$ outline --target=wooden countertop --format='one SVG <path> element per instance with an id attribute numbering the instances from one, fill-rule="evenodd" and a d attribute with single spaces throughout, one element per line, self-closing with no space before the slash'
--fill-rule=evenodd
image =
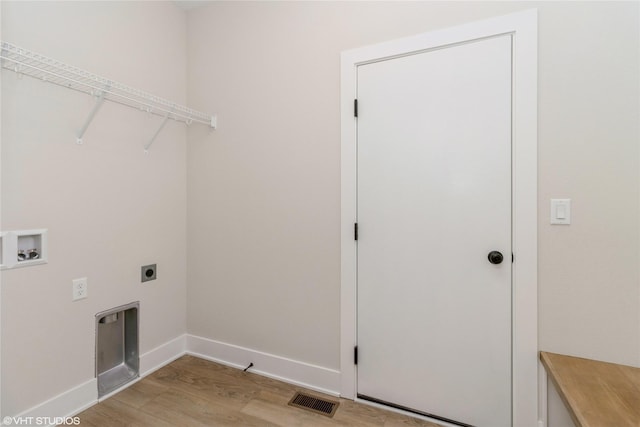
<path id="1" fill-rule="evenodd" d="M 545 352 L 540 352 L 540 358 L 557 390 L 578 427 L 640 427 L 640 368 Z"/>

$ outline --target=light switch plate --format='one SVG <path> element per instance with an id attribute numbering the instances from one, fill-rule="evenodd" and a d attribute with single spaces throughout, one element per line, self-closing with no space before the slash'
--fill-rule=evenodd
<path id="1" fill-rule="evenodd" d="M 571 199 L 551 199 L 550 223 L 554 225 L 569 225 L 571 222 Z"/>

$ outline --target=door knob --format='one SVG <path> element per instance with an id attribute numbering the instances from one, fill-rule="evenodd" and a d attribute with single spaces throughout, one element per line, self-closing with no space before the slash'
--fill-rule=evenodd
<path id="1" fill-rule="evenodd" d="M 490 263 L 495 264 L 501 264 L 504 258 L 502 254 L 498 251 L 491 251 L 488 255 L 488 259 Z"/>

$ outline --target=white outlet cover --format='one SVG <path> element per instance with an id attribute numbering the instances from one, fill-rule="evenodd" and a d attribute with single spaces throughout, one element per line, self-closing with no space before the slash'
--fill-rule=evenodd
<path id="1" fill-rule="evenodd" d="M 88 282 L 86 277 L 80 278 L 72 280 L 72 300 L 74 301 L 87 298 L 88 294 Z"/>

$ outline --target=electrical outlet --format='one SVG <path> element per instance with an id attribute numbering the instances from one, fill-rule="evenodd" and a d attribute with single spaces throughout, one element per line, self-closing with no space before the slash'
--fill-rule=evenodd
<path id="1" fill-rule="evenodd" d="M 88 294 L 88 282 L 86 277 L 75 279 L 72 282 L 72 300 L 74 301 L 87 298 Z"/>

